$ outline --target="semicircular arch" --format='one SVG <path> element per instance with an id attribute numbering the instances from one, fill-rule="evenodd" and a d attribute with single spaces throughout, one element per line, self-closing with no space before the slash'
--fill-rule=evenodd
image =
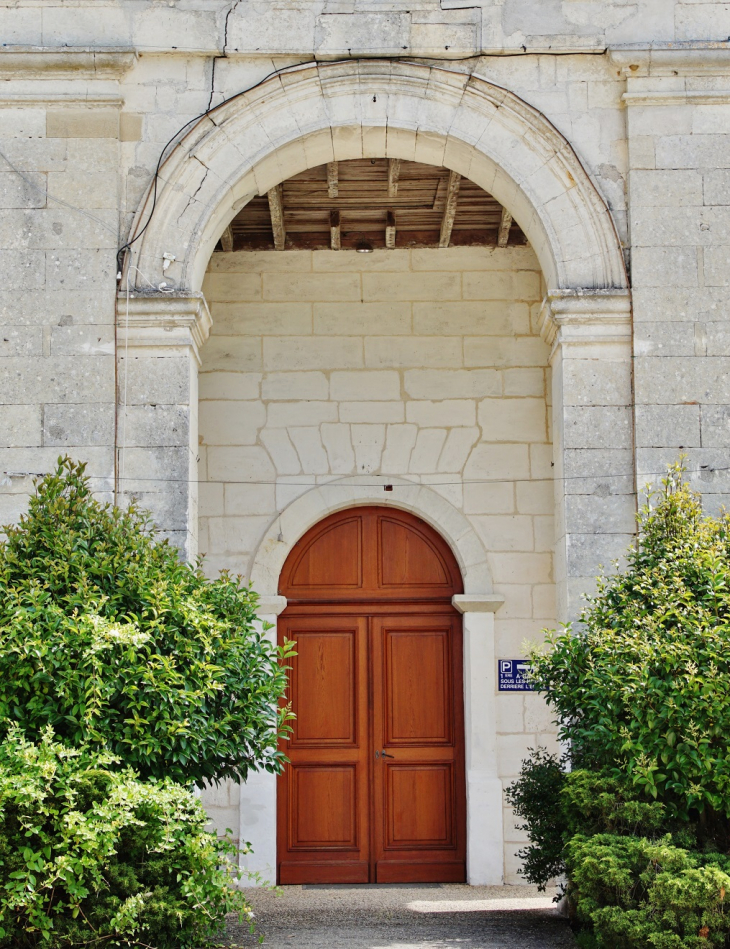
<path id="1" fill-rule="evenodd" d="M 281 571 L 295 544 L 313 527 L 333 513 L 361 506 L 374 506 L 395 508 L 412 513 L 432 528 L 447 544 L 456 561 L 463 581 L 464 593 L 483 594 L 494 592 L 486 551 L 477 533 L 463 514 L 433 488 L 401 479 L 388 478 L 388 483 L 395 487 L 394 492 L 384 493 L 382 484 L 354 476 L 327 482 L 308 491 L 290 503 L 270 525 L 253 556 L 249 576 L 253 589 L 261 596 L 278 596 Z"/>
<path id="2" fill-rule="evenodd" d="M 279 73 L 252 90 L 234 98 L 191 128 L 163 166 L 154 213 L 134 249 L 140 270 L 153 280 L 166 275 L 180 290 L 199 291 L 212 249 L 227 224 L 250 199 L 298 173 L 329 161 L 374 157 L 390 157 L 447 167 L 474 181 L 509 210 L 533 246 L 550 289 L 625 289 L 627 278 L 620 242 L 608 207 L 567 140 L 543 115 L 518 96 L 481 78 L 438 67 L 391 61 L 369 60 L 349 63 L 309 64 Z M 150 212 L 152 198 L 149 193 L 138 210 L 131 234 L 139 233 Z M 171 269 L 163 272 L 164 253 L 176 257 Z"/>

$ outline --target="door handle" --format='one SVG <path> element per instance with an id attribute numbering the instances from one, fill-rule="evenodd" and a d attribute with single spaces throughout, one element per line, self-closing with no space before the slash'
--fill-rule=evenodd
<path id="1" fill-rule="evenodd" d="M 380 755 L 384 758 L 395 758 L 395 756 L 387 753 L 383 750 Z"/>

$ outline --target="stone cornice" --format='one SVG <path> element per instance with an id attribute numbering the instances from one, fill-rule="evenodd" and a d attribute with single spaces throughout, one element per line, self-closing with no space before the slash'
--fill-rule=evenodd
<path id="1" fill-rule="evenodd" d="M 199 351 L 211 331 L 212 321 L 203 293 L 179 292 L 164 293 L 160 292 L 141 293 L 136 291 L 130 294 L 120 293 L 118 297 L 117 318 L 117 337 L 120 352 L 128 347 L 141 348 L 158 347 L 191 349 L 197 361 L 200 362 Z"/>
<path id="2" fill-rule="evenodd" d="M 642 107 L 651 106 L 696 105 L 713 105 L 730 103 L 730 90 L 645 90 L 647 91 L 627 92 L 621 98 L 627 106 L 638 106 Z"/>
<path id="3" fill-rule="evenodd" d="M 119 95 L 106 94 L 42 93 L 16 94 L 12 93 L 6 93 L 0 90 L 0 108 L 34 107 L 34 106 L 58 108 L 78 108 L 82 107 L 86 109 L 113 108 L 122 108 L 124 101 Z"/>
<path id="4" fill-rule="evenodd" d="M 544 299 L 539 319 L 539 328 L 542 338 L 554 348 L 562 344 L 571 342 L 590 343 L 619 343 L 631 342 L 631 297 L 628 290 L 553 290 Z"/>
<path id="5" fill-rule="evenodd" d="M 730 42 L 708 42 L 664 43 L 647 45 L 633 44 L 608 48 L 610 61 L 628 77 L 668 77 L 710 75 L 730 75 Z"/>
<path id="6" fill-rule="evenodd" d="M 137 59 L 135 51 L 125 47 L 74 47 L 4 46 L 0 51 L 0 77 L 4 79 L 51 79 L 55 78 L 72 79 L 117 79 L 124 75 Z"/>

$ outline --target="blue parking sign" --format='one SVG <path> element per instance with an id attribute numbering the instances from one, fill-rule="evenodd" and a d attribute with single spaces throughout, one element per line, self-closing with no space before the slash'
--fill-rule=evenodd
<path id="1" fill-rule="evenodd" d="M 534 691 L 532 684 L 528 681 L 527 676 L 529 669 L 529 661 L 522 659 L 510 659 L 506 660 L 498 660 L 498 690 L 506 692 L 511 691 Z"/>

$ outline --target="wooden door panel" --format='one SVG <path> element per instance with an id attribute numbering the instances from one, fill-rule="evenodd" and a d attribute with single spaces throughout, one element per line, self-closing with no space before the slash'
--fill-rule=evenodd
<path id="1" fill-rule="evenodd" d="M 373 776 L 373 843 L 376 880 L 384 882 L 465 882 L 466 832 L 466 811 L 463 736 L 462 662 L 462 635 L 460 617 L 452 610 L 427 615 L 380 616 L 371 618 L 371 637 L 373 705 L 373 739 L 380 756 L 375 760 Z"/>
<path id="2" fill-rule="evenodd" d="M 291 661 L 289 697 L 296 716 L 291 740 L 283 747 L 290 761 L 279 780 L 278 801 L 279 877 L 280 883 L 325 882 L 368 882 L 370 855 L 368 689 L 368 638 L 367 619 L 355 616 L 322 616 L 310 615 L 280 617 L 279 636 L 297 642 L 297 654 Z"/>
<path id="3" fill-rule="evenodd" d="M 358 740 L 357 715 L 358 672 L 357 667 L 357 628 L 335 630 L 299 629 L 297 633 L 297 655 L 290 678 L 291 699 L 297 715 L 293 728 L 290 747 L 339 746 L 356 745 Z"/>
<path id="4" fill-rule="evenodd" d="M 452 709 L 451 632 L 451 617 L 443 617 L 440 628 L 412 630 L 384 627 L 385 690 L 386 704 L 384 720 L 385 729 L 384 742 L 390 745 L 451 744 L 453 721 Z"/>
<path id="5" fill-rule="evenodd" d="M 357 764 L 344 765 L 291 765 L 289 787 L 289 850 L 358 850 L 357 817 Z"/>
<path id="6" fill-rule="evenodd" d="M 453 768 L 451 762 L 429 764 L 400 764 L 386 763 L 385 768 L 385 804 L 384 825 L 386 830 L 385 849 L 398 850 L 454 848 L 453 817 Z"/>

